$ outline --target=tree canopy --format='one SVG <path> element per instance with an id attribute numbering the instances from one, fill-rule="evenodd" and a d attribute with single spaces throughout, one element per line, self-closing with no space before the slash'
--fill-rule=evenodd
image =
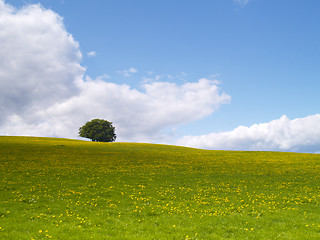
<path id="1" fill-rule="evenodd" d="M 94 119 L 85 123 L 83 126 L 79 128 L 79 136 L 82 137 L 91 139 L 92 141 L 99 142 L 114 142 L 116 138 L 115 129 L 115 127 L 113 127 L 112 122 L 107 121 L 102 119 Z"/>

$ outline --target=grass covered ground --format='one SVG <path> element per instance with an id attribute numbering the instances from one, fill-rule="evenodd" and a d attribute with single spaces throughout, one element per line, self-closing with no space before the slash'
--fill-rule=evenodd
<path id="1" fill-rule="evenodd" d="M 21 137 L 0 137 L 0 239 L 59 239 L 63 240 L 74 239 L 256 239 L 320 239 L 320 154 L 265 152 L 211 151 L 161 145 L 120 143 L 99 143 L 62 139 Z"/>

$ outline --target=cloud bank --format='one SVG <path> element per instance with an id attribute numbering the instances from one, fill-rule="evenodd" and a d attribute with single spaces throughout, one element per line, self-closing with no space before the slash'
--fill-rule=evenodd
<path id="1" fill-rule="evenodd" d="M 220 92 L 217 82 L 206 79 L 201 79 L 196 82 L 179 85 L 167 82 L 154 82 L 142 84 L 142 90 L 132 89 L 129 85 L 107 82 L 105 77 L 93 79 L 85 75 L 85 69 L 80 65 L 82 56 L 79 50 L 79 45 L 65 29 L 62 18 L 53 11 L 45 9 L 39 5 L 30 5 L 20 9 L 16 9 L 0 0 L 0 86 L 0 104 L 1 108 L 0 125 L 0 135 L 23 135 L 64 137 L 77 138 L 78 128 L 88 121 L 94 118 L 103 118 L 113 122 L 116 128 L 119 141 L 159 141 L 166 138 L 164 130 L 202 118 L 212 113 L 221 105 L 230 102 L 230 96 Z M 122 72 L 125 78 L 138 71 L 134 67 Z"/>
<path id="2" fill-rule="evenodd" d="M 285 115 L 279 119 L 266 123 L 255 124 L 249 127 L 240 126 L 231 131 L 216 133 L 212 133 L 199 136 L 186 136 L 180 139 L 177 144 L 180 145 L 207 149 L 232 150 L 262 150 L 285 151 L 310 152 L 320 152 L 320 114 L 304 117 L 291 120 Z"/>

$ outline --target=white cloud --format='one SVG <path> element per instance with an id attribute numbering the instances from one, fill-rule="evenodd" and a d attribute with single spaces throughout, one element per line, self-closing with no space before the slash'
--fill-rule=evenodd
<path id="1" fill-rule="evenodd" d="M 40 136 L 77 137 L 78 128 L 87 121 L 93 118 L 103 118 L 114 122 L 119 140 L 124 141 L 159 141 L 162 137 L 162 130 L 169 128 L 207 116 L 213 112 L 221 105 L 230 102 L 230 96 L 221 92 L 216 82 L 205 79 L 181 85 L 165 82 L 145 83 L 142 90 L 133 89 L 129 86 L 107 82 L 109 76 L 105 75 L 93 80 L 88 77 L 84 77 L 85 69 L 80 65 L 81 57 L 78 44 L 65 29 L 61 18 L 51 10 L 47 10 L 38 5 L 31 5 L 19 10 L 12 7 L 0 0 L 0 98 L 1 113 L 0 120 L 0 135 L 27 135 Z M 124 76 L 136 73 L 137 69 L 131 68 L 122 72 Z"/>
<path id="2" fill-rule="evenodd" d="M 97 77 L 97 80 L 106 80 L 111 78 L 108 74 L 104 74 L 102 75 Z M 90 77 L 86 76 L 86 78 L 87 80 L 91 80 Z"/>
<path id="3" fill-rule="evenodd" d="M 62 22 L 62 18 L 50 10 L 46 10 L 37 5 L 32 5 L 17 11 L 0 0 L 0 40 L 1 44 L 0 49 L 0 101 L 1 111 L 0 124 L 9 114 L 24 114 L 26 118 L 30 112 L 45 108 L 58 101 L 62 101 L 76 94 L 78 90 L 73 82 L 82 78 L 84 70 L 80 65 L 81 55 L 78 44 L 66 31 Z"/>
<path id="4" fill-rule="evenodd" d="M 133 75 L 132 74 L 136 73 L 139 71 L 135 68 L 132 67 L 127 70 L 119 71 L 117 72 L 125 77 L 129 77 Z"/>
<path id="5" fill-rule="evenodd" d="M 208 149 L 231 150 L 264 150 L 287 151 L 310 152 L 320 152 L 320 114 L 304 117 L 291 120 L 284 115 L 279 119 L 266 123 L 255 124 L 249 127 L 241 126 L 231 131 L 227 132 L 214 133 L 198 136 L 185 136 L 178 141 L 178 145 L 188 146 Z"/>
<path id="6" fill-rule="evenodd" d="M 87 121 L 93 118 L 103 118 L 114 122 L 116 127 L 119 141 L 140 141 L 147 142 L 158 141 L 166 136 L 161 136 L 161 130 L 199 119 L 212 113 L 222 104 L 228 103 L 230 99 L 229 95 L 219 93 L 219 88 L 209 80 L 203 79 L 193 83 L 188 83 L 181 86 L 172 83 L 160 82 L 142 85 L 146 91 L 139 91 L 135 89 L 131 89 L 129 85 L 120 85 L 99 80 L 89 80 L 77 82 L 81 93 L 65 101 L 54 105 L 49 108 L 34 112 L 32 121 L 28 123 L 21 116 L 13 115 L 1 131 L 13 135 L 28 135 L 55 136 L 76 137 L 77 129 Z"/>
<path id="7" fill-rule="evenodd" d="M 91 51 L 87 53 L 88 58 L 89 57 L 93 57 L 96 56 L 96 52 L 95 51 Z"/>
<path id="8" fill-rule="evenodd" d="M 237 5 L 242 6 L 240 7 L 244 7 L 248 4 L 249 0 L 233 0 L 233 2 Z"/>

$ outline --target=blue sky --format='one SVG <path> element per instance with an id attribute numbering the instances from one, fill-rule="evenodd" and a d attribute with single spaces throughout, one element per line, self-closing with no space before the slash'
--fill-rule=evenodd
<path id="1" fill-rule="evenodd" d="M 121 95 L 128 91 L 136 100 L 138 95 L 155 105 L 155 114 L 145 121 L 149 123 L 156 119 L 147 129 L 143 129 L 143 125 L 130 123 L 131 131 L 123 126 L 129 122 L 124 116 L 129 112 L 127 117 L 137 122 L 143 118 L 152 115 L 152 106 L 142 106 L 144 114 L 136 118 L 134 111 L 139 112 L 139 101 L 134 105 L 131 100 L 129 109 L 125 107 L 132 97 L 124 100 L 118 99 L 119 105 L 103 114 L 103 104 L 112 104 L 112 97 L 96 107 L 99 111 L 82 114 L 82 122 L 87 118 L 104 117 L 118 125 L 118 140 L 165 143 L 213 149 L 306 151 L 320 152 L 319 92 L 320 86 L 320 17 L 319 12 L 320 2 L 315 0 L 306 1 L 288 0 L 281 1 L 243 0 L 236 1 L 230 0 L 173 1 L 121 0 L 114 1 L 90 0 L 75 1 L 71 0 L 30 0 L 26 1 L 8 0 L 2 3 L 2 8 L 11 8 L 10 16 L 23 18 L 22 7 L 26 8 L 37 4 L 38 11 L 29 9 L 28 15 L 38 16 L 40 21 L 48 16 L 48 10 L 57 18 L 47 23 L 47 27 L 62 26 L 61 32 L 72 35 L 73 42 L 67 44 L 65 55 L 59 55 L 57 61 L 68 56 L 70 61 L 77 61 L 80 73 L 62 73 L 73 75 L 56 87 L 66 86 L 81 74 L 83 83 L 103 81 L 114 84 L 106 86 L 106 91 L 121 91 Z M 63 120 L 46 112 L 51 119 L 57 119 L 62 123 L 32 120 L 32 112 L 28 113 L 29 120 L 22 120 L 26 111 L 14 110 L 8 108 L 6 117 L 2 122 L 2 133 L 12 135 L 19 135 L 18 129 L 23 135 L 38 135 L 66 137 L 76 137 L 70 132 L 60 130 Z M 76 114 L 80 111 L 70 107 L 75 105 L 74 98 L 87 87 L 70 91 L 59 99 L 58 95 L 43 108 L 48 109 L 64 100 L 68 101 L 66 115 L 71 113 Z M 193 93 L 203 97 L 197 105 L 204 111 L 195 110 L 184 116 L 185 105 L 190 105 L 187 91 L 189 83 L 199 83 L 191 87 Z M 168 103 L 160 104 L 163 96 L 154 89 L 164 92 L 170 88 L 173 95 Z M 30 99 L 31 105 L 27 109 L 37 109 L 37 116 L 44 115 L 40 110 L 40 94 L 38 100 Z M 174 117 L 175 109 L 168 111 L 163 109 L 172 104 L 178 108 L 176 121 Z M 77 60 L 69 55 L 79 51 L 83 56 Z M 22 95 L 11 101 L 25 102 Z M 240 132 L 234 131 L 240 126 L 244 126 L 246 130 Z M 314 131 L 304 131 L 304 126 L 308 126 Z M 152 88 L 149 94 L 146 90 L 146 84 Z M 225 147 L 219 143 L 234 143 Z M 9 21 L 3 19 L 3 25 L 8 25 Z M 287 135 L 286 139 L 277 139 L 282 135 Z M 27 48 L 29 44 L 16 43 Z M 199 79 L 208 81 L 201 85 Z M 28 126 L 31 131 L 21 131 Z M 36 37 L 38 28 L 33 28 Z M 124 90 L 122 86 L 128 86 L 129 90 Z M 289 143 L 293 139 L 299 139 L 294 143 Z M 313 139 L 307 145 L 306 139 Z M 48 88 L 47 82 L 42 88 Z M 255 125 L 259 130 L 253 131 Z M 49 129 L 54 125 L 56 130 Z M 204 93 L 205 89 L 212 91 Z M 239 145 L 237 141 L 244 143 Z"/>

